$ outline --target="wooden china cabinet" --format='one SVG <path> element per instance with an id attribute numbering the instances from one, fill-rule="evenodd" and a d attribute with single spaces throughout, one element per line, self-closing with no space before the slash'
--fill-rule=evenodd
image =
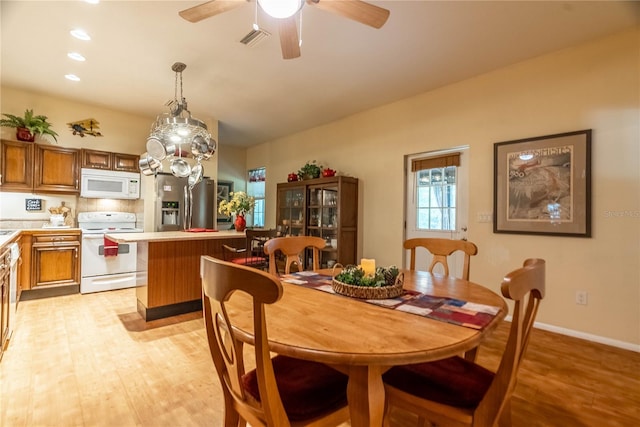
<path id="1" fill-rule="evenodd" d="M 283 183 L 277 184 L 277 227 L 284 235 L 307 235 L 321 237 L 326 241 L 326 245 L 321 254 L 320 266 L 325 268 L 333 261 L 346 265 L 356 263 L 357 251 L 358 205 L 358 178 L 336 176 L 325 178 Z"/>

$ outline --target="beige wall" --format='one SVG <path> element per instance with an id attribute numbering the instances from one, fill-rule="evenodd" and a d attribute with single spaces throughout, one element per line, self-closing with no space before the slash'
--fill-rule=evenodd
<path id="1" fill-rule="evenodd" d="M 58 133 L 57 144 L 62 147 L 84 148 L 139 155 L 146 151 L 146 141 L 152 124 L 158 114 L 165 112 L 166 107 L 160 105 L 154 115 L 146 116 L 135 115 L 102 107 L 3 86 L 1 90 L 0 111 L 21 116 L 26 109 L 33 109 L 34 113 L 47 116 L 54 130 Z M 121 211 L 130 211 L 139 214 L 140 226 L 146 223 L 146 227 L 152 227 L 153 217 L 154 195 L 152 178 L 143 177 L 142 200 L 136 201 L 84 199 L 75 196 L 37 195 L 45 202 L 43 212 L 26 212 L 24 208 L 24 198 L 34 196 L 24 193 L 1 193 L 0 222 L 4 228 L 20 228 L 37 227 L 40 223 L 48 221 L 47 207 L 58 206 L 62 200 L 71 207 L 75 218 L 77 212 L 106 210 Z M 82 120 L 89 118 L 97 119 L 103 137 L 73 135 L 66 123 Z M 205 175 L 217 179 L 218 152 L 208 160 L 203 161 Z M 218 140 L 218 123 L 215 118 L 198 116 L 198 118 L 206 123 L 214 139 Z M 2 138 L 15 140 L 15 130 L 10 128 L 0 128 Z M 49 137 L 35 140 L 40 143 L 54 143 Z M 165 171 L 169 171 L 169 165 L 164 161 L 163 166 Z M 142 216 L 145 211 L 150 214 Z M 193 164 L 194 160 L 188 159 Z"/>
<path id="2" fill-rule="evenodd" d="M 100 150 L 133 154 L 140 154 L 145 151 L 146 139 L 155 116 L 138 116 L 116 111 L 93 105 L 84 104 L 72 101 L 3 86 L 2 90 L 1 109 L 2 113 L 9 113 L 20 116 L 24 113 L 25 109 L 33 109 L 35 114 L 39 114 L 47 116 L 52 124 L 52 129 L 58 133 L 58 146 L 74 148 L 90 148 Z M 88 118 L 96 119 L 100 124 L 101 137 L 86 136 L 82 137 L 72 134 L 66 123 L 87 119 Z M 2 128 L 2 138 L 15 140 L 15 130 L 8 128 Z M 51 139 L 46 138 L 35 142 L 45 143 Z"/>
<path id="3" fill-rule="evenodd" d="M 219 180 L 230 181 L 234 183 L 234 191 L 246 191 L 247 171 L 248 169 L 246 165 L 246 149 L 229 146 L 222 144 L 219 151 L 220 157 L 218 168 L 218 176 Z"/>
<path id="4" fill-rule="evenodd" d="M 464 145 L 470 145 L 469 239 L 479 245 L 479 254 L 472 260 L 471 279 L 499 291 L 499 283 L 505 273 L 519 266 L 526 257 L 541 257 L 547 260 L 547 295 L 537 320 L 553 328 L 564 328 L 578 335 L 585 334 L 640 350 L 640 90 L 639 31 L 624 33 L 524 62 L 487 74 L 248 149 L 247 166 L 267 166 L 267 226 L 275 226 L 275 183 L 285 181 L 288 173 L 296 170 L 308 160 L 314 160 L 360 179 L 360 256 L 375 258 L 380 265 L 402 264 L 404 155 Z M 476 223 L 477 212 L 492 212 L 493 188 L 493 144 L 497 142 L 585 129 L 593 129 L 592 195 L 593 237 L 588 239 L 564 237 L 493 234 L 491 223 Z M 575 305 L 575 290 L 586 290 L 589 294 L 588 306 Z M 629 212 L 621 216 L 611 216 L 609 212 Z"/>

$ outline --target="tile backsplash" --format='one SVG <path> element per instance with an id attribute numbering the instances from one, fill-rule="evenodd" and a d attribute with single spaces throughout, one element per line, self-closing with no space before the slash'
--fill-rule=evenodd
<path id="1" fill-rule="evenodd" d="M 48 208 L 61 206 L 62 202 L 71 209 L 65 224 L 77 227 L 77 213 L 82 212 L 111 211 L 118 212 L 132 212 L 136 214 L 141 228 L 144 215 L 144 205 L 143 200 L 88 199 L 70 195 L 60 195 L 21 193 L 0 192 L 0 229 L 23 229 L 42 228 L 44 224 L 49 223 L 50 214 Z M 26 200 L 34 198 L 42 199 L 42 209 L 38 211 L 26 211 Z"/>

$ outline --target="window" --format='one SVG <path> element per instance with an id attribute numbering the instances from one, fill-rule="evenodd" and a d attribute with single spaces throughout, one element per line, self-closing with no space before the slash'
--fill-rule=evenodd
<path id="1" fill-rule="evenodd" d="M 417 210 L 417 228 L 421 230 L 456 230 L 456 166 L 451 166 L 443 168 L 438 168 L 422 170 L 416 174 L 417 202 L 416 206 Z"/>
<path id="2" fill-rule="evenodd" d="M 421 230 L 443 231 L 456 230 L 457 184 L 457 168 L 460 164 L 460 153 L 454 153 L 442 156 L 412 160 L 412 170 L 415 174 L 416 180 L 415 186 L 417 190 L 416 207 L 416 229 Z"/>
<path id="3" fill-rule="evenodd" d="M 247 187 L 247 194 L 254 197 L 256 203 L 254 209 L 253 214 L 249 214 L 247 217 L 247 225 L 251 227 L 264 227 L 265 221 L 265 198 L 266 168 L 257 168 L 248 171 L 249 179 Z"/>

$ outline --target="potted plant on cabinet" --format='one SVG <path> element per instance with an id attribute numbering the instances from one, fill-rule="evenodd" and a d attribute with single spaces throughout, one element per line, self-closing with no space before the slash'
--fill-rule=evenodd
<path id="1" fill-rule="evenodd" d="M 322 166 L 317 164 L 315 160 L 309 161 L 298 171 L 298 176 L 300 180 L 314 179 L 320 177 Z"/>
<path id="2" fill-rule="evenodd" d="M 0 119 L 0 126 L 16 128 L 16 138 L 21 141 L 33 142 L 38 135 L 42 136 L 46 135 L 51 136 L 56 143 L 58 134 L 52 129 L 47 117 L 43 115 L 34 115 L 33 110 L 26 109 L 23 117 L 18 116 L 6 113 L 1 114 L 7 118 Z"/>
<path id="3" fill-rule="evenodd" d="M 245 192 L 239 191 L 241 192 L 234 192 L 230 193 L 231 201 L 221 200 L 218 210 L 219 213 L 229 216 L 233 214 L 237 215 L 234 224 L 236 231 L 244 231 L 246 227 L 246 221 L 244 217 L 247 212 L 251 212 L 255 206 L 255 201 L 254 197 L 248 196 Z"/>

